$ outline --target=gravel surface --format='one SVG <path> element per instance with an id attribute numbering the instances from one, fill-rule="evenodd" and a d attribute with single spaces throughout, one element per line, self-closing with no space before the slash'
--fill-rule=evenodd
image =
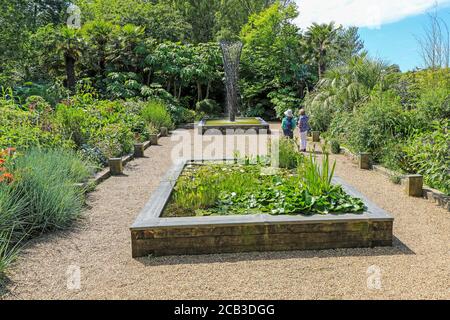
<path id="1" fill-rule="evenodd" d="M 402 187 L 391 183 L 383 175 L 370 171 L 361 171 L 343 156 L 333 156 L 337 161 L 336 174 L 355 187 L 375 203 L 392 214 L 395 218 L 394 227 L 395 242 L 393 247 L 383 248 L 312 251 L 276 252 L 146 258 L 132 259 L 129 227 L 145 204 L 167 169 L 172 165 L 170 153 L 180 149 L 180 144 L 170 138 L 160 138 L 160 146 L 152 146 L 145 152 L 146 158 L 137 159 L 126 166 L 124 176 L 110 178 L 99 186 L 89 197 L 85 218 L 68 231 L 53 233 L 32 241 L 22 253 L 16 264 L 11 270 L 9 292 L 4 298 L 9 299 L 385 299 L 450 299 L 450 226 L 449 213 L 426 200 L 410 198 L 403 194 Z M 80 268 L 81 289 L 67 289 L 68 270 L 72 270 L 73 266 Z M 373 270 L 380 270 L 382 286 L 378 289 L 369 289 L 367 284 L 373 274 Z"/>

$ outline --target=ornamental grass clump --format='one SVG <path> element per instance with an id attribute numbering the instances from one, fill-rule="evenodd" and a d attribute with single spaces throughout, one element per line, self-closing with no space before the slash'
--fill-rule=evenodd
<path id="1" fill-rule="evenodd" d="M 73 184 L 82 182 L 92 175 L 93 171 L 92 166 L 79 158 L 74 152 L 66 150 L 45 150 L 33 149 L 28 151 L 25 155 L 17 157 L 13 163 L 12 169 L 16 176 L 16 182 L 11 186 L 15 192 L 19 194 L 21 199 L 25 199 L 27 203 L 27 219 L 31 233 L 41 233 L 48 230 L 64 228 L 79 216 L 84 202 L 84 197 L 83 190 L 77 187 Z"/>
<path id="2" fill-rule="evenodd" d="M 67 227 L 81 215 L 85 199 L 83 189 L 75 185 L 87 180 L 93 174 L 93 166 L 79 157 L 75 152 L 63 149 L 53 150 L 30 149 L 24 155 L 17 155 L 10 161 L 6 165 L 7 170 L 13 174 L 14 180 L 9 183 L 0 183 L 0 276 L 12 260 L 18 248 L 28 239 L 48 231 Z"/>

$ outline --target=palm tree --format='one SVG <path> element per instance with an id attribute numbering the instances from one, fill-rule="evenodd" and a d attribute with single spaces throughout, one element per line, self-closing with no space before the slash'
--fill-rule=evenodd
<path id="1" fill-rule="evenodd" d="M 89 52 L 88 56 L 92 58 L 92 68 L 97 71 L 102 77 L 106 77 L 107 53 L 107 47 L 111 40 L 117 28 L 110 22 L 97 20 L 95 21 L 89 22 L 84 25 L 82 30 L 84 38 L 88 41 L 89 45 L 88 48 Z"/>
<path id="2" fill-rule="evenodd" d="M 79 34 L 79 30 L 66 27 L 64 27 L 60 30 L 57 50 L 62 54 L 64 58 L 66 74 L 67 78 L 67 87 L 74 93 L 76 82 L 75 66 L 81 55 L 83 47 L 83 41 Z"/>
<path id="3" fill-rule="evenodd" d="M 321 24 L 313 23 L 313 25 L 309 27 L 305 34 L 304 39 L 307 48 L 308 54 L 317 65 L 318 70 L 318 74 L 319 80 L 324 73 L 326 68 L 326 64 L 327 52 L 334 48 L 337 44 L 336 43 L 337 34 L 341 27 L 336 28 L 333 22 L 328 24 Z"/>
<path id="4" fill-rule="evenodd" d="M 327 71 L 319 82 L 314 92 L 311 96 L 311 104 L 321 104 L 329 108 L 350 111 L 354 111 L 358 106 L 367 101 L 372 90 L 378 85 L 382 84 L 386 75 L 396 71 L 394 67 L 382 61 L 369 59 L 365 53 L 360 56 L 356 56 L 350 59 L 346 65 L 336 67 Z"/>

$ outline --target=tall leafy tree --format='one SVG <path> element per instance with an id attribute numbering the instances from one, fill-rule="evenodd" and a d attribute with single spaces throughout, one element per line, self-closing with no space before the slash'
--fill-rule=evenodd
<path id="1" fill-rule="evenodd" d="M 35 70 L 36 80 L 50 81 L 48 78 L 58 78 L 63 76 L 67 87 L 74 93 L 77 79 L 77 64 L 80 60 L 85 47 L 85 43 L 80 30 L 74 29 L 64 26 L 54 26 L 50 24 L 46 26 L 39 28 L 35 34 L 31 37 L 31 43 L 34 48 L 32 57 L 37 62 L 38 68 Z M 48 77 L 42 77 L 41 73 L 46 74 Z"/>
<path id="2" fill-rule="evenodd" d="M 248 22 L 250 16 L 257 14 L 277 2 L 279 0 L 222 0 L 217 13 L 216 14 L 216 20 L 215 35 L 217 39 L 237 39 L 243 26 Z M 291 3 L 291 0 L 280 1 L 280 6 L 285 7 Z"/>
<path id="3" fill-rule="evenodd" d="M 208 99 L 210 94 L 212 82 L 221 76 L 220 67 L 222 61 L 219 46 L 215 43 L 201 43 L 192 48 L 191 62 L 184 70 L 184 74 L 187 81 L 190 82 L 196 83 L 197 91 L 197 101 L 204 99 L 202 98 Z M 204 87 L 206 87 L 206 92 L 203 91 Z"/>
<path id="4" fill-rule="evenodd" d="M 242 30 L 241 37 L 245 44 L 243 52 L 242 67 L 242 79 L 241 84 L 244 102 L 253 116 L 252 108 L 263 108 L 266 112 L 275 107 L 277 115 L 281 114 L 282 109 L 296 106 L 311 77 L 310 71 L 302 62 L 303 50 L 300 31 L 291 21 L 298 15 L 295 5 L 283 6 L 278 2 L 258 14 L 252 15 Z"/>
<path id="5" fill-rule="evenodd" d="M 141 73 L 144 67 L 144 60 L 147 54 L 147 48 L 145 40 L 145 30 L 143 27 L 129 24 L 119 28 L 115 36 L 111 41 L 108 59 L 115 70 L 121 70 L 128 72 Z"/>
<path id="6" fill-rule="evenodd" d="M 8 73 L 8 75 L 3 75 L 4 79 L 2 85 L 9 80 L 9 75 L 21 67 L 20 62 L 26 56 L 26 45 L 29 35 L 27 29 L 27 15 L 28 13 L 27 8 L 28 4 L 26 0 L 19 0 L 15 1 L 2 1 L 2 7 L 0 11 L 0 61 L 0 73 Z"/>
<path id="7" fill-rule="evenodd" d="M 50 23 L 55 24 L 60 24 L 65 21 L 66 13 L 69 3 L 69 1 L 65 0 L 32 0 L 28 2 L 28 10 L 31 14 L 30 17 L 32 29 L 35 31 L 38 27 L 43 26 Z"/>
<path id="8" fill-rule="evenodd" d="M 195 43 L 208 42 L 214 39 L 214 30 L 216 22 L 216 14 L 220 4 L 220 0 L 170 0 L 174 8 L 182 13 L 185 19 L 192 27 L 192 41 Z"/>
<path id="9" fill-rule="evenodd" d="M 128 0 L 77 0 L 76 3 L 81 7 L 83 21 L 106 21 L 116 25 L 124 26 L 130 24 L 136 25 L 144 28 L 145 34 L 161 42 L 166 40 L 175 41 L 189 40 L 191 36 L 191 26 L 186 20 L 180 11 L 173 7 L 169 1 L 164 1 Z"/>

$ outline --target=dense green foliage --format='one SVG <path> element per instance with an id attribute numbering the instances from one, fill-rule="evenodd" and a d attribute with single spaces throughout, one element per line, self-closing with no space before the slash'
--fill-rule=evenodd
<path id="1" fill-rule="evenodd" d="M 245 214 L 258 214 L 263 213 L 276 214 L 300 214 L 304 215 L 338 213 L 361 213 L 364 209 L 364 205 L 360 199 L 353 198 L 345 193 L 340 185 L 332 185 L 331 180 L 334 173 L 334 166 L 330 168 L 328 156 L 325 156 L 320 165 L 315 157 L 311 156 L 302 160 L 293 171 L 282 169 L 277 170 L 275 174 L 268 174 L 264 164 L 211 164 L 191 167 L 186 170 L 177 182 L 172 200 L 164 214 L 168 216 L 175 216 Z"/>
<path id="2" fill-rule="evenodd" d="M 429 186 L 440 189 L 450 195 L 450 122 L 448 119 L 445 121 L 433 123 L 433 130 L 425 132 L 418 133 L 412 136 L 402 150 L 405 158 L 401 159 L 402 169 L 408 172 L 416 172 L 425 176 L 425 181 Z"/>
<path id="3" fill-rule="evenodd" d="M 332 153 L 335 154 L 339 154 L 341 151 L 340 143 L 337 140 L 333 139 L 330 144 L 330 148 Z"/>
<path id="4" fill-rule="evenodd" d="M 108 157 L 117 157 L 130 153 L 134 142 L 140 142 L 148 140 L 150 133 L 159 131 L 160 127 L 173 128 L 173 123 L 169 107 L 162 100 L 136 101 L 114 101 L 93 99 L 90 94 L 75 96 L 60 103 L 53 108 L 41 98 L 31 97 L 27 99 L 26 103 L 21 105 L 10 100 L 0 99 L 0 150 L 9 147 L 15 147 L 21 151 L 31 147 L 53 148 L 60 147 L 82 151 L 85 156 L 101 165 L 106 163 Z"/>
<path id="5" fill-rule="evenodd" d="M 371 152 L 375 160 L 382 163 L 388 167 L 402 172 L 423 174 L 426 182 L 429 186 L 437 188 L 449 194 L 450 147 L 449 143 L 450 95 L 450 69 L 416 71 L 401 74 L 396 68 L 379 61 L 372 60 L 364 56 L 353 58 L 349 64 L 329 70 L 313 92 L 306 98 L 306 107 L 311 116 L 311 124 L 314 129 L 328 132 L 329 136 L 349 148 L 354 152 Z"/>
<path id="6" fill-rule="evenodd" d="M 155 1 L 133 0 L 117 1 L 95 0 L 91 1 L 81 0 L 73 2 L 81 8 L 81 29 L 70 28 L 65 25 L 68 15 L 65 1 L 52 0 L 11 3 L 0 17 L 20 29 L 19 35 L 9 27 L 2 32 L 1 52 L 0 86 L 13 87 L 16 98 L 25 99 L 30 95 L 41 95 L 53 106 L 69 94 L 86 93 L 86 86 L 101 99 L 160 98 L 177 111 L 175 123 L 191 121 L 211 111 L 221 114 L 225 103 L 222 60 L 218 41 L 222 39 L 239 39 L 244 42 L 241 73 L 242 115 L 277 117 L 287 108 L 298 108 L 306 91 L 311 90 L 319 77 L 328 67 L 341 64 L 363 49 L 355 28 L 345 29 L 332 25 L 315 25 L 303 32 L 291 21 L 299 15 L 294 1 L 260 0 L 245 1 L 193 0 Z M 10 43 L 17 44 L 18 38 L 20 43 L 10 51 Z M 33 23 L 25 19 L 27 15 L 33 17 Z"/>

